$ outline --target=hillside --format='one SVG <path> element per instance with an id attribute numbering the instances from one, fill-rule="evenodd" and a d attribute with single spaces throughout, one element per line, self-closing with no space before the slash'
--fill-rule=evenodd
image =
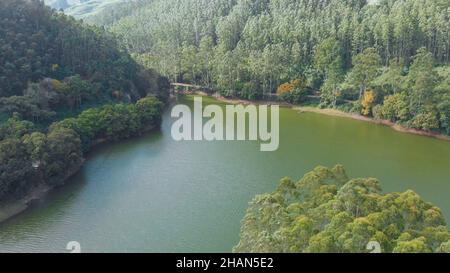
<path id="1" fill-rule="evenodd" d="M 100 28 L 88 26 L 61 12 L 53 10 L 37 0 L 2 0 L 0 6 L 0 119 L 0 206 L 24 198 L 31 198 L 43 190 L 62 184 L 69 177 L 78 171 L 84 161 L 83 154 L 96 144 L 101 142 L 118 140 L 135 136 L 156 127 L 160 124 L 163 102 L 168 96 L 168 80 L 160 75 L 137 64 L 126 51 L 116 41 L 114 36 Z"/>
<path id="2" fill-rule="evenodd" d="M 0 39 L 0 94 L 0 111 L 10 116 L 16 111 L 22 118 L 37 122 L 45 121 L 60 112 L 76 111 L 88 105 L 96 105 L 111 101 L 134 101 L 150 93 L 158 94 L 167 87 L 167 82 L 156 73 L 144 69 L 133 60 L 130 56 L 116 41 L 112 35 L 97 27 L 89 27 L 64 14 L 50 9 L 38 1 L 7 0 L 0 2 L 0 36 L 6 38 Z"/>

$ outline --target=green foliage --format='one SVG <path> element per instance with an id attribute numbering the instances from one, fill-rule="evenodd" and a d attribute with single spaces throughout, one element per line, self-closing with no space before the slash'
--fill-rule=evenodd
<path id="1" fill-rule="evenodd" d="M 61 184 L 67 178 L 78 170 L 82 163 L 83 159 L 82 160 L 81 142 L 77 133 L 73 130 L 62 128 L 55 129 L 51 129 L 46 137 L 46 146 L 41 148 L 38 144 L 39 148 L 47 149 L 47 153 L 41 158 L 37 158 L 37 162 L 39 162 L 39 170 L 42 174 L 47 184 Z"/>
<path id="2" fill-rule="evenodd" d="M 32 163 L 29 158 L 25 145 L 18 139 L 11 138 L 0 141 L 0 200 L 4 201 L 7 197 L 12 199 L 18 197 L 26 191 L 25 189 L 29 188 L 31 183 L 27 182 L 33 178 L 33 172 Z"/>
<path id="3" fill-rule="evenodd" d="M 424 201 L 413 191 L 383 194 L 379 182 L 372 178 L 349 179 L 342 166 L 338 165 L 331 169 L 319 166 L 296 183 L 287 178 L 282 179 L 275 192 L 256 196 L 250 204 L 242 224 L 239 244 L 234 248 L 234 252 L 369 252 L 366 248 L 369 242 L 375 241 L 380 244 L 383 252 L 443 252 L 448 251 L 450 235 L 441 211 L 436 207 Z"/>
<path id="4" fill-rule="evenodd" d="M 408 99 L 408 95 L 405 93 L 398 93 L 393 95 L 385 97 L 384 103 L 381 111 L 382 113 L 382 117 L 389 120 L 394 121 L 405 121 L 409 119 L 410 113 L 408 103 L 407 104 Z"/>
<path id="5" fill-rule="evenodd" d="M 428 131 L 433 130 L 435 130 L 439 128 L 439 122 L 437 117 L 437 113 L 432 109 L 427 109 L 422 112 L 416 115 L 411 122 L 412 126 L 416 128 Z"/>
<path id="6" fill-rule="evenodd" d="M 305 102 L 310 91 L 308 89 L 304 88 L 296 88 L 290 92 L 285 93 L 279 97 L 282 99 L 282 100 L 293 104 L 299 104 Z"/>
<path id="7" fill-rule="evenodd" d="M 242 86 L 238 92 L 238 96 L 247 99 L 252 100 L 259 99 L 261 98 L 261 94 L 259 93 L 260 87 L 258 83 L 254 82 L 245 82 L 247 83 L 243 83 Z"/>
<path id="8" fill-rule="evenodd" d="M 159 125 L 161 120 L 162 107 L 162 103 L 154 97 L 147 97 L 137 101 L 135 105 L 120 104 L 108 105 L 98 108 L 93 108 L 83 111 L 78 117 L 66 119 L 58 122 L 53 123 L 50 127 L 51 129 L 64 128 L 74 130 L 79 136 L 82 142 L 83 149 L 88 150 L 93 142 L 100 140 L 117 140 L 131 137 L 139 134 L 147 127 L 153 127 Z"/>
<path id="9" fill-rule="evenodd" d="M 0 112 L 8 114 L 12 116 L 15 113 L 17 113 L 24 118 L 36 122 L 46 120 L 50 118 L 55 115 L 55 112 L 44 109 L 41 108 L 31 96 L 10 96 L 12 97 L 0 98 Z"/>
<path id="10" fill-rule="evenodd" d="M 450 253 L 450 240 L 445 243 L 441 244 L 440 249 L 439 247 L 439 252 L 444 253 Z"/>
<path id="11" fill-rule="evenodd" d="M 42 185 L 54 186 L 64 182 L 67 177 L 75 173 L 83 163 L 83 151 L 88 151 L 93 144 L 104 141 L 121 139 L 137 135 L 160 124 L 163 104 L 154 97 L 146 97 L 133 104 L 123 104 L 107 105 L 100 108 L 94 108 L 83 111 L 78 117 L 66 119 L 52 124 L 46 134 L 35 131 L 33 124 L 28 121 L 20 120 L 17 115 L 10 119 L 0 127 L 0 202 L 5 200 L 19 198 L 28 192 L 33 186 Z"/>
<path id="12" fill-rule="evenodd" d="M 14 116 L 9 119 L 4 123 L 0 126 L 0 141 L 7 138 L 11 138 L 18 139 L 25 135 L 30 133 L 34 131 L 35 127 L 33 123 L 28 121 L 21 120 L 18 114 L 15 114 Z"/>
<path id="13" fill-rule="evenodd" d="M 299 104 L 304 102 L 308 99 L 308 95 L 312 92 L 309 86 L 307 86 L 307 83 L 305 78 L 301 78 L 303 79 L 296 79 L 290 82 L 286 83 L 283 84 L 278 87 L 277 92 L 278 97 L 283 101 L 284 101 L 295 104 Z"/>
<path id="14" fill-rule="evenodd" d="M 354 88 L 359 91 L 358 100 L 361 100 L 364 92 L 367 88 L 369 83 L 375 79 L 381 66 L 381 59 L 376 49 L 374 48 L 367 48 L 361 53 L 355 56 L 353 60 L 353 67 L 347 76 L 346 80 L 348 85 L 352 88 Z"/>
<path id="15" fill-rule="evenodd" d="M 399 240 L 399 241 L 393 251 L 395 253 L 429 253 L 433 251 L 427 246 L 425 237 L 420 237 L 410 240 Z M 409 236 L 405 236 L 406 238 L 411 236 L 407 233 L 405 233 Z"/>
<path id="16" fill-rule="evenodd" d="M 339 56 L 328 64 L 325 71 L 325 80 L 321 88 L 321 104 L 326 106 L 329 105 L 333 107 L 337 106 L 338 99 L 341 94 L 340 85 L 343 81 L 344 77 L 342 58 Z M 320 66 L 324 66 L 324 63 L 321 63 Z"/>
<path id="17" fill-rule="evenodd" d="M 377 118 L 382 118 L 397 122 L 410 127 L 428 131 L 436 131 L 449 134 L 449 118 L 450 88 L 447 77 L 449 75 L 447 67 L 435 67 L 435 62 L 431 54 L 422 47 L 414 57 L 408 73 L 401 73 L 398 65 L 394 63 L 385 73 L 371 83 L 375 89 L 380 88 L 380 82 L 385 79 L 389 80 L 381 87 L 383 88 L 384 100 L 381 106 L 377 108 Z M 388 94 L 393 91 L 395 94 Z"/>

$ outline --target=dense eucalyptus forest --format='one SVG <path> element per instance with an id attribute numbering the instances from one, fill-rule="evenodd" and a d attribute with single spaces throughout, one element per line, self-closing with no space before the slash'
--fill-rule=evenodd
<path id="1" fill-rule="evenodd" d="M 83 152 L 88 151 L 92 144 L 100 141 L 120 139 L 139 134 L 145 130 L 158 125 L 162 108 L 161 102 L 167 99 L 169 85 L 168 80 L 153 71 L 145 69 L 134 61 L 128 53 L 120 46 L 112 35 L 100 28 L 85 25 L 71 17 L 45 6 L 42 1 L 6 0 L 0 2 L 0 112 L 0 201 L 19 198 L 25 195 L 34 187 L 59 184 L 78 170 L 83 160 Z"/>
<path id="2" fill-rule="evenodd" d="M 277 92 L 280 99 L 293 103 L 306 103 L 343 110 L 399 123 L 403 126 L 450 134 L 450 69 L 448 65 L 450 54 L 450 2 L 446 0 L 379 0 L 375 1 L 357 0 L 214 0 L 138 0 L 111 7 L 84 19 L 88 22 L 103 25 L 117 35 L 139 63 L 158 71 L 172 80 L 199 84 L 219 90 L 222 95 L 251 99 L 260 99 Z"/>

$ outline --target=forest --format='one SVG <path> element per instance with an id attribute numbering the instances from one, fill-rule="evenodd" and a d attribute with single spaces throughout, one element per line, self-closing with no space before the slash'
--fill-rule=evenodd
<path id="1" fill-rule="evenodd" d="M 116 140 L 138 135 L 159 125 L 163 102 L 167 101 L 169 86 L 168 79 L 151 70 L 146 69 L 135 62 L 124 48 L 118 44 L 114 36 L 101 28 L 84 24 L 65 14 L 45 6 L 43 2 L 35 0 L 5 0 L 0 2 L 0 118 L 0 202 L 21 198 L 34 188 L 44 184 L 51 186 L 63 183 L 67 177 L 77 172 L 83 161 L 83 154 L 97 143 L 112 140 Z"/>
<path id="2" fill-rule="evenodd" d="M 450 252 L 450 233 L 440 209 L 426 202 L 416 193 L 412 191 L 383 194 L 379 181 L 373 178 L 349 179 L 342 164 L 332 168 L 318 167 L 308 173 L 299 181 L 295 182 L 288 178 L 282 179 L 275 192 L 256 196 L 251 202 L 242 223 L 240 239 L 233 252 L 274 252 L 278 253 L 295 252 L 334 253 L 360 253 L 369 252 L 367 248 L 368 242 L 379 242 L 382 253 L 413 253 Z"/>
<path id="3" fill-rule="evenodd" d="M 224 96 L 251 99 L 273 98 L 273 94 L 277 94 L 279 99 L 296 104 L 304 103 L 326 108 L 332 108 L 395 122 L 407 127 L 450 134 L 450 69 L 448 65 L 450 56 L 450 2 L 446 0 L 380 0 L 376 1 L 354 0 L 211 0 L 141 0 L 109 6 L 108 11 L 101 11 L 85 20 L 105 27 L 113 32 L 138 62 L 148 68 L 154 69 L 174 81 L 200 84 L 218 91 Z"/>

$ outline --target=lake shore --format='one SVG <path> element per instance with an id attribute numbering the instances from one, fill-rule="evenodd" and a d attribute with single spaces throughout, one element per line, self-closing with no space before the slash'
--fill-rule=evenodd
<path id="1" fill-rule="evenodd" d="M 356 114 L 344 112 L 336 109 L 332 109 L 328 108 L 322 109 L 315 107 L 311 107 L 293 106 L 292 108 L 301 112 L 309 112 L 322 114 L 331 116 L 335 116 L 353 119 L 378 124 L 390 127 L 396 131 L 411 134 L 424 136 L 436 138 L 438 139 L 450 141 L 450 136 L 444 135 L 442 134 L 404 127 L 398 124 L 388 120 L 379 120 L 372 118 Z"/>
<path id="2" fill-rule="evenodd" d="M 236 99 L 232 99 L 221 96 L 215 95 L 209 95 L 203 92 L 192 92 L 192 95 L 209 96 L 214 98 L 219 101 L 231 104 L 241 104 L 248 105 L 252 104 L 257 105 L 266 104 L 270 105 L 274 104 L 279 105 L 283 107 L 287 107 L 291 108 L 300 112 L 306 112 L 315 113 L 352 119 L 387 126 L 398 132 L 417 135 L 423 136 L 430 137 L 442 140 L 450 141 L 450 136 L 445 135 L 434 132 L 427 131 L 404 127 L 394 122 L 387 120 L 379 120 L 372 118 L 363 116 L 358 114 L 350 113 L 335 109 L 329 108 L 322 108 L 307 106 L 300 106 L 285 102 L 273 101 L 254 100 Z"/>
<path id="3" fill-rule="evenodd" d="M 0 223 L 1 223 L 26 210 L 34 200 L 40 199 L 51 189 L 48 187 L 41 186 L 35 188 L 28 194 L 24 197 L 18 200 L 7 202 L 1 205 L 0 212 Z"/>
<path id="4" fill-rule="evenodd" d="M 23 212 L 31 206 L 34 201 L 41 199 L 49 192 L 54 189 L 61 186 L 62 187 L 68 180 L 79 172 L 83 166 L 86 159 L 84 159 L 82 163 L 70 170 L 64 179 L 62 179 L 61 184 L 57 186 L 53 187 L 46 185 L 39 185 L 30 190 L 25 196 L 17 200 L 6 201 L 0 204 L 0 224 L 19 214 Z M 96 148 L 103 144 L 112 143 L 102 138 L 95 140 L 92 144 L 91 149 L 86 156 Z M 141 134 L 144 134 L 152 132 L 156 126 L 149 126 L 144 128 Z"/>

